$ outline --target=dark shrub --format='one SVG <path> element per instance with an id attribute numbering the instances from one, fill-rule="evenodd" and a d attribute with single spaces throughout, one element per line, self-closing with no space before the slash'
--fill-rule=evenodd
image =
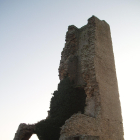
<path id="1" fill-rule="evenodd" d="M 79 111 L 84 112 L 85 102 L 86 96 L 85 92 L 83 88 L 75 88 L 73 83 L 68 79 L 70 78 L 65 78 L 65 79 L 61 81 L 58 85 L 58 91 L 54 91 L 53 96 L 51 99 L 50 106 L 50 117 L 45 120 L 43 120 L 36 124 L 36 131 L 39 139 L 42 140 L 58 140 L 60 136 L 60 127 L 64 124 L 66 120 L 72 116 L 73 114 L 78 112 Z"/>

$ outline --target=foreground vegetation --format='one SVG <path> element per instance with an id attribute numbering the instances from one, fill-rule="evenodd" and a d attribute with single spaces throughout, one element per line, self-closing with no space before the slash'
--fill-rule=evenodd
<path id="1" fill-rule="evenodd" d="M 58 90 L 56 91 L 54 91 L 53 96 L 51 99 L 50 106 L 50 113 L 49 117 L 44 120 L 41 121 L 36 124 L 36 132 L 39 139 L 40 140 L 58 140 L 60 136 L 60 128 L 63 124 L 64 126 L 65 121 L 73 115 L 73 114 L 79 112 L 77 111 L 81 111 L 82 114 L 84 111 L 86 95 L 85 92 L 83 88 L 76 88 L 74 87 L 74 83 L 69 80 L 69 78 L 65 78 L 65 79 L 61 81 L 58 85 Z"/>

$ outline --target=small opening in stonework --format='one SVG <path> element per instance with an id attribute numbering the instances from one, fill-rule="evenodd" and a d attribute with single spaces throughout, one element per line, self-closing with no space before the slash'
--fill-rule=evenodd
<path id="1" fill-rule="evenodd" d="M 39 140 L 36 134 L 33 134 L 29 140 Z"/>
<path id="2" fill-rule="evenodd" d="M 74 140 L 79 140 L 79 137 L 74 137 Z"/>

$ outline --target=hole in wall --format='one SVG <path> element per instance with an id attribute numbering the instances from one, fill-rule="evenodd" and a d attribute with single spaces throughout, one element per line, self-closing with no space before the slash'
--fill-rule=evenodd
<path id="1" fill-rule="evenodd" d="M 33 134 L 29 140 L 39 140 L 36 134 Z"/>

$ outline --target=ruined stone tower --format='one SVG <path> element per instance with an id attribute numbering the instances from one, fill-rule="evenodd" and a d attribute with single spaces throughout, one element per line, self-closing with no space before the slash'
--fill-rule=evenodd
<path id="1" fill-rule="evenodd" d="M 74 80 L 75 84 L 85 90 L 87 96 L 86 101 L 86 105 L 84 114 L 74 114 L 70 119 L 66 121 L 65 125 L 62 128 L 61 133 L 60 140 L 105 140 L 123 140 L 123 129 L 121 111 L 119 96 L 118 89 L 116 74 L 112 44 L 109 25 L 104 21 L 100 20 L 94 16 L 88 19 L 88 23 L 84 26 L 79 29 L 73 25 L 69 26 L 66 36 L 66 43 L 62 53 L 59 70 L 60 81 L 67 75 L 69 76 L 71 80 Z"/>
<path id="2" fill-rule="evenodd" d="M 40 140 L 91 140 L 124 140 L 123 135 L 123 128 L 121 112 L 117 81 L 116 74 L 113 51 L 109 25 L 104 21 L 100 20 L 94 16 L 88 19 L 88 23 L 84 26 L 79 29 L 73 25 L 69 26 L 66 35 L 66 41 L 64 49 L 63 49 L 60 63 L 59 72 L 60 83 L 58 87 L 60 87 L 61 82 L 67 77 L 71 81 L 74 83 L 73 89 L 70 91 L 78 92 L 79 95 L 84 94 L 84 105 L 82 114 L 78 109 L 74 115 L 74 113 L 70 114 L 67 120 L 63 119 L 61 126 L 61 133 L 60 130 L 60 125 L 54 125 L 61 120 L 61 115 L 67 111 L 67 109 L 62 113 L 58 113 L 60 108 L 63 108 L 63 106 L 57 108 L 57 103 L 56 107 L 58 111 L 57 113 L 52 109 L 54 113 L 52 116 L 50 109 L 50 115 L 44 120 L 32 125 L 20 124 L 14 140 L 28 140 L 32 134 L 36 134 Z M 60 93 L 59 90 L 54 92 L 54 99 L 57 99 Z M 64 98 L 64 100 L 57 100 L 60 105 L 60 101 L 64 102 L 68 98 Z M 50 136 L 55 136 L 57 132 L 58 137 L 54 139 Z M 82 103 L 78 101 L 79 98 L 75 99 L 78 103 Z M 56 114 L 61 114 L 58 116 L 52 117 Z M 54 105 L 54 101 L 50 103 Z M 48 138 L 49 133 L 53 133 L 49 136 Z M 62 84 L 61 89 L 64 88 Z M 57 131 L 52 131 L 56 129 Z M 63 96 L 60 97 L 63 98 Z M 51 121 L 51 123 L 48 122 Z"/>

